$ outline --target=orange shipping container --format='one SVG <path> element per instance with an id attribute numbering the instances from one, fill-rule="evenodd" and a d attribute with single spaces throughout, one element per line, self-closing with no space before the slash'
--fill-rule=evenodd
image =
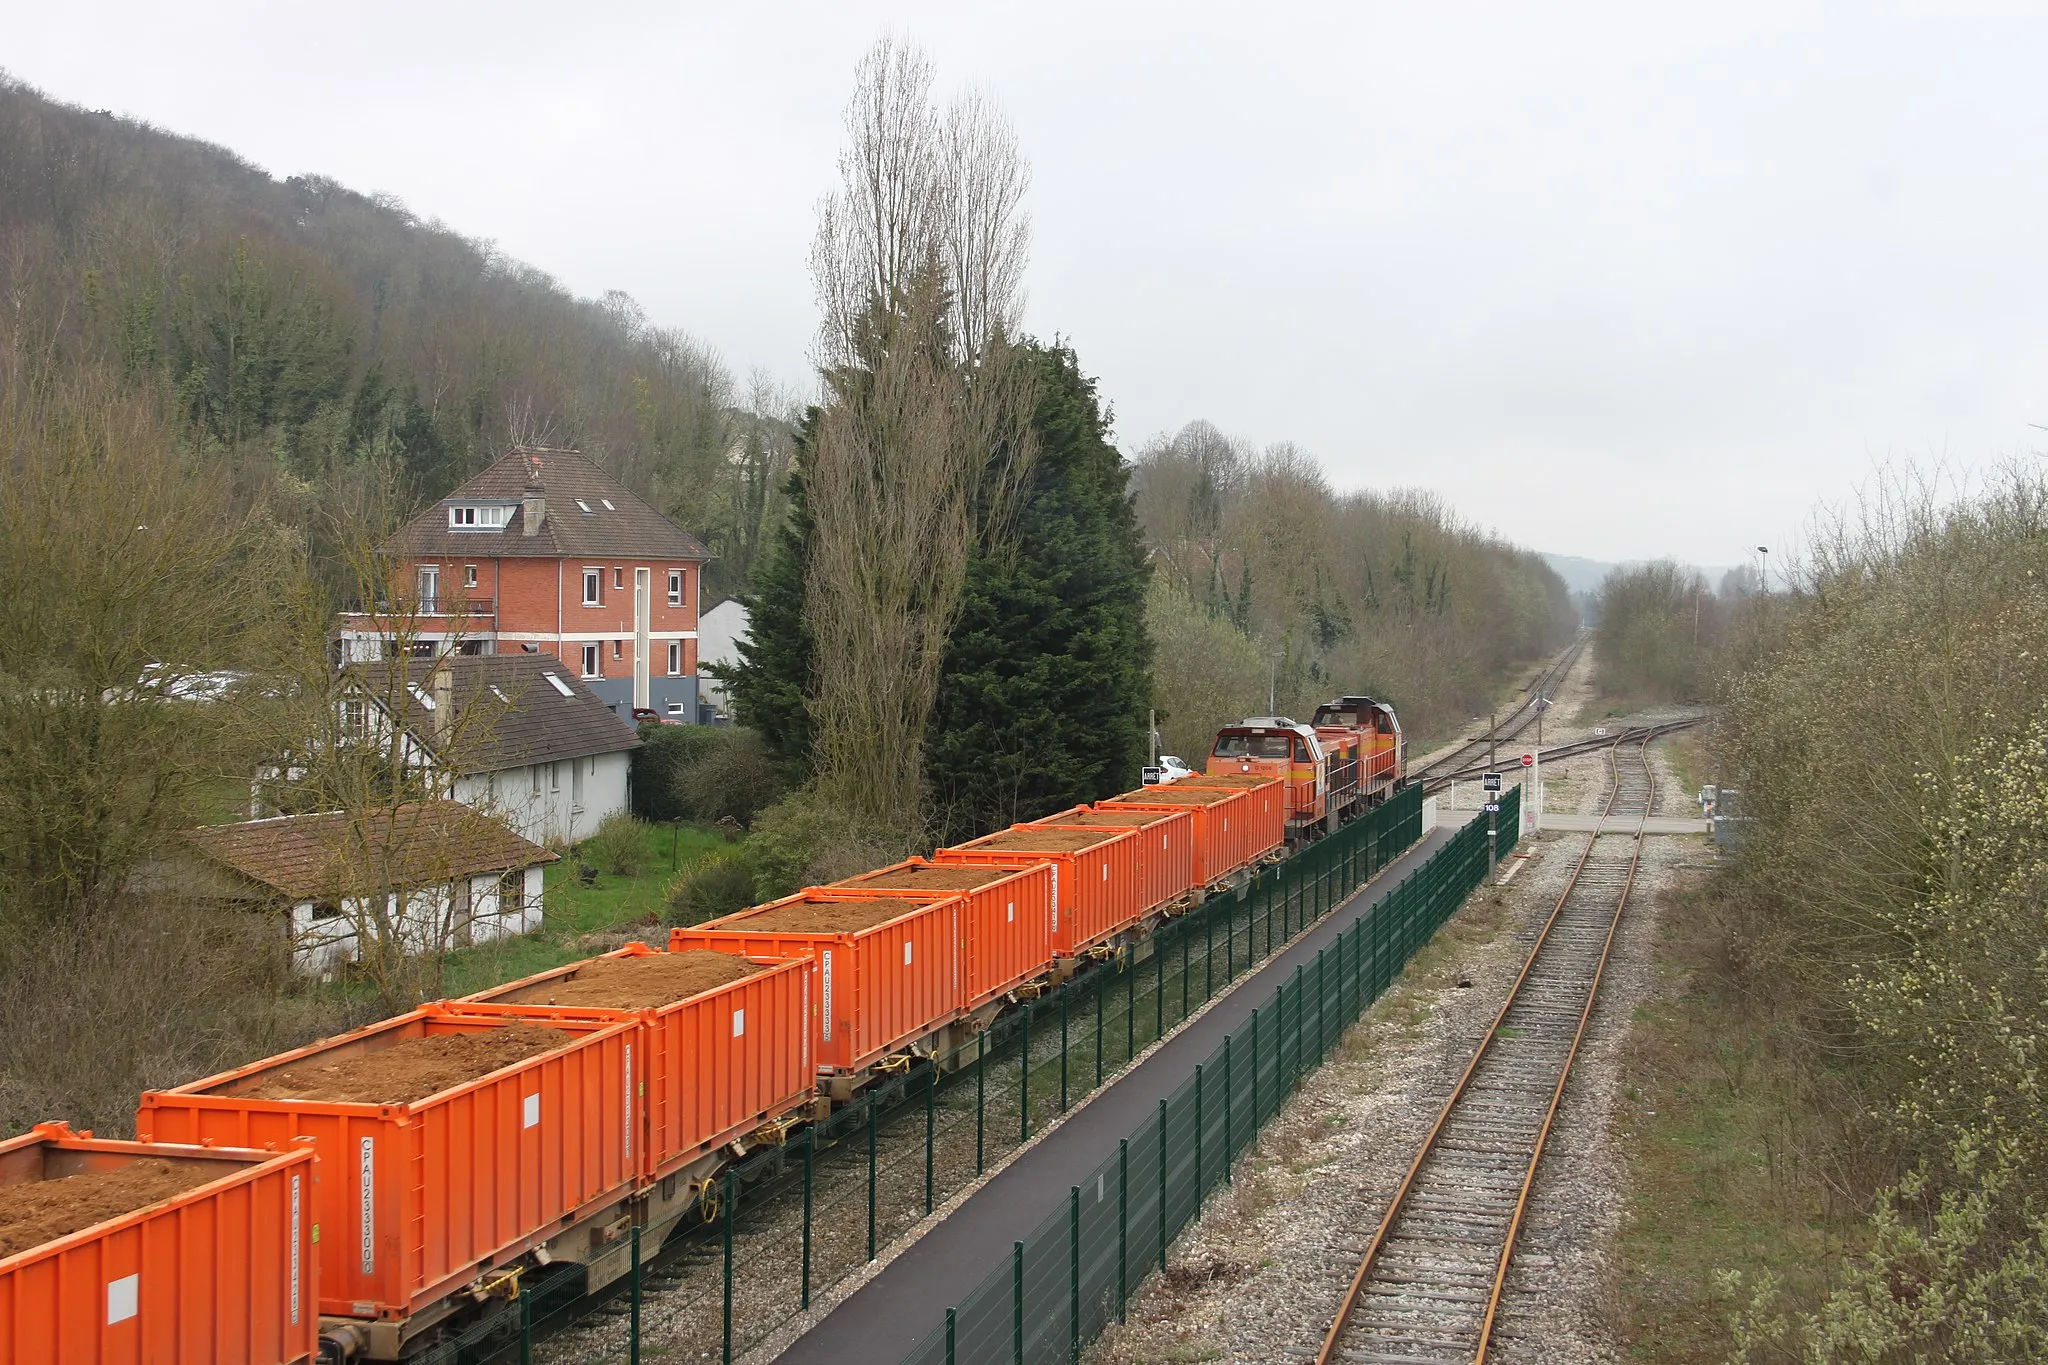
<path id="1" fill-rule="evenodd" d="M 1130 807 L 1136 809 L 1185 808 L 1196 822 L 1197 881 L 1208 886 L 1280 848 L 1285 838 L 1286 808 L 1279 781 L 1267 781 L 1250 788 L 1233 785 L 1193 785 L 1184 780 L 1173 784 L 1141 788 L 1112 798 L 1100 808 Z"/>
<path id="2" fill-rule="evenodd" d="M 310 1146 L 265 1151 L 97 1140 L 56 1123 L 0 1144 L 0 1205 L 41 1181 L 76 1180 L 63 1191 L 37 1190 L 46 1226 L 63 1227 L 106 1207 L 136 1199 L 134 1206 L 0 1258 L 0 1360 L 12 1365 L 94 1362 L 98 1365 L 280 1365 L 311 1360 L 318 1348 L 312 1241 L 314 1156 Z M 67 1219 L 63 1201 L 75 1200 L 80 1211 Z"/>
<path id="3" fill-rule="evenodd" d="M 648 1183 L 662 1179 L 710 1152 L 809 1102 L 816 1086 L 807 1025 L 809 974 L 804 962 L 756 960 L 759 971 L 662 1005 L 640 1008 L 553 1003 L 595 961 L 667 956 L 644 944 L 632 943 L 599 959 L 571 964 L 453 1002 L 461 1011 L 542 1020 L 557 1015 L 635 1017 L 641 1021 L 644 1041 L 636 1067 L 639 1179 Z"/>
<path id="4" fill-rule="evenodd" d="M 746 956 L 804 960 L 811 965 L 812 1052 L 819 1072 L 855 1072 L 950 1023 L 960 1013 L 961 989 L 957 962 L 962 901 L 955 893 L 902 902 L 812 887 L 791 896 L 693 927 L 671 930 L 670 950 L 707 949 Z"/>
<path id="5" fill-rule="evenodd" d="M 1171 905 L 1200 884 L 1196 876 L 1194 822 L 1185 810 L 1110 812 L 1076 808 L 1031 824 L 1035 828 L 1118 828 L 1140 830 L 1139 889 L 1141 903 L 1152 908 Z"/>
<path id="6" fill-rule="evenodd" d="M 831 884 L 830 891 L 885 896 L 925 893 L 958 894 L 964 902 L 959 950 L 962 1009 L 974 1010 L 1046 972 L 1053 958 L 1051 942 L 1053 869 L 1044 862 L 1022 866 L 943 867 L 917 857 L 901 863 Z"/>
<path id="7" fill-rule="evenodd" d="M 331 1092 L 346 1086 L 339 1076 L 400 1045 L 484 1034 L 504 1027 L 503 1020 L 466 1016 L 438 1004 L 169 1091 L 144 1092 L 137 1127 L 145 1140 L 259 1146 L 304 1134 L 314 1139 L 322 1164 L 317 1199 L 320 1311 L 340 1317 L 400 1319 L 429 1305 L 630 1192 L 638 1158 L 632 1136 L 634 1020 L 552 1021 L 571 1041 L 405 1102 L 275 1097 L 326 1077 Z M 411 1046 L 401 1055 L 412 1068 L 422 1051 Z M 456 1048 L 489 1046 L 508 1039 L 502 1036 Z"/>
<path id="8" fill-rule="evenodd" d="M 1141 851 L 1136 831 L 1101 829 L 1054 830 L 1016 824 L 1013 828 L 935 852 L 934 861 L 941 865 L 1014 865 L 1021 857 L 1050 864 L 1054 870 L 1052 944 L 1055 956 L 1074 957 L 1113 936 L 1152 910 L 1141 894 Z"/>

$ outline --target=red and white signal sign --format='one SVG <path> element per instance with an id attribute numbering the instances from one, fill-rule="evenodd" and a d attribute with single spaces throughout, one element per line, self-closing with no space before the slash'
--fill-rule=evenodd
<path id="1" fill-rule="evenodd" d="M 1530 753 L 1526 753 L 1521 756 L 1520 762 L 1523 767 L 1533 767 L 1535 760 L 1535 756 Z"/>

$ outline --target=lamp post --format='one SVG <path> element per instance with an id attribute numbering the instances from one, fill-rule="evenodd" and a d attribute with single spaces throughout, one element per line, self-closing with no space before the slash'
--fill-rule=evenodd
<path id="1" fill-rule="evenodd" d="M 1760 589 L 1763 594 L 1768 595 L 1768 547 L 1760 545 L 1756 547 L 1757 553 L 1761 556 Z"/>

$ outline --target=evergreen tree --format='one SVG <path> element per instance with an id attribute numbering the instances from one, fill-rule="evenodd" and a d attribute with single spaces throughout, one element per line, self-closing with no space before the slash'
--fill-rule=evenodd
<path id="1" fill-rule="evenodd" d="M 1127 488 L 1127 466 L 1108 438 L 1108 423 L 1092 380 L 1083 375 L 1070 346 L 1035 347 L 1039 393 L 1033 421 L 1039 448 L 1010 548 L 977 555 L 970 565 L 965 606 L 951 639 L 934 722 L 926 740 L 926 770 L 941 833 L 949 842 L 1133 787 L 1146 752 L 1145 710 L 1150 698 L 1150 644 L 1144 625 L 1146 554 Z"/>
<path id="2" fill-rule="evenodd" d="M 813 639 L 804 617 L 805 582 L 809 561 L 810 517 L 801 460 L 817 412 L 814 408 L 798 433 L 796 455 L 784 486 L 785 518 L 755 571 L 752 590 L 739 597 L 749 614 L 747 637 L 739 646 L 740 662 L 705 669 L 724 683 L 738 721 L 759 731 L 790 781 L 800 782 L 811 773 L 811 728 L 807 700 L 812 684 Z"/>

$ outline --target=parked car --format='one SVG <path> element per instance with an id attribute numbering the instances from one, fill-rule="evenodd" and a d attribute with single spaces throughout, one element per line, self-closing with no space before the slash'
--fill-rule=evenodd
<path id="1" fill-rule="evenodd" d="M 1179 756 L 1161 755 L 1157 765 L 1144 767 L 1141 772 L 1142 785 L 1166 785 L 1193 775 L 1193 771 Z"/>
<path id="2" fill-rule="evenodd" d="M 668 723 L 666 718 L 653 708 L 649 707 L 635 707 L 631 709 L 630 718 L 633 724 L 637 725 L 650 724 L 658 725 Z"/>

